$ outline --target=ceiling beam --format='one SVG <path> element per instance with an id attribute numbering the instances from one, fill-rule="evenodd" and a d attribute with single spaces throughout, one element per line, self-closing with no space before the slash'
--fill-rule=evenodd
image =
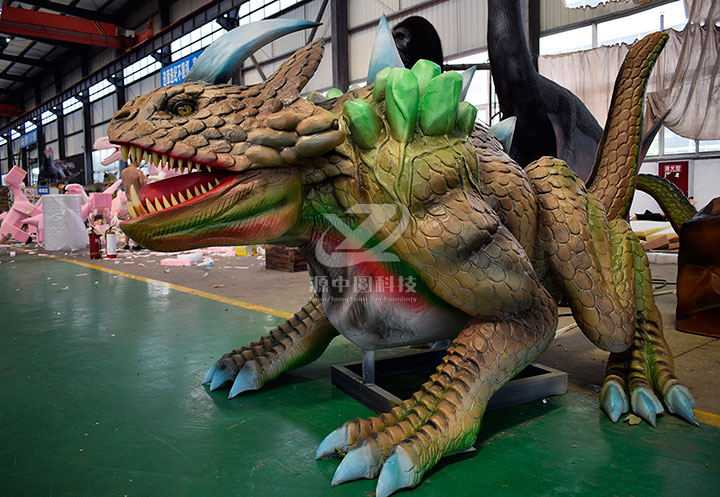
<path id="1" fill-rule="evenodd" d="M 20 0 L 25 4 L 73 16 L 93 21 L 106 22 L 112 22 L 111 16 L 106 15 L 95 11 L 62 4 L 46 0 Z"/>
<path id="2" fill-rule="evenodd" d="M 0 53 L 0 60 L 10 61 L 10 62 L 23 64 L 38 67 L 49 68 L 53 66 L 53 63 L 45 60 L 39 59 L 30 58 L 21 56 L 17 56 Z"/>
<path id="3" fill-rule="evenodd" d="M 13 75 L 4 73 L 0 73 L 0 79 L 3 79 L 15 82 L 27 83 L 31 83 L 37 81 L 33 78 L 22 76 Z"/>

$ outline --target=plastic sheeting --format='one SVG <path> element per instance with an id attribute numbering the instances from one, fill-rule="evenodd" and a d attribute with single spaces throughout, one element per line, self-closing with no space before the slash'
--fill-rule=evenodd
<path id="1" fill-rule="evenodd" d="M 84 223 L 81 217 L 81 196 L 76 194 L 67 194 L 63 195 L 43 195 L 43 212 L 45 239 L 45 249 L 50 251 L 59 250 L 73 250 L 85 248 L 89 242 L 88 234 Z"/>
<path id="2" fill-rule="evenodd" d="M 720 28 L 713 23 L 720 17 L 720 0 L 686 0 L 686 8 L 690 21 L 683 31 L 668 30 L 670 38 L 658 60 L 649 83 L 646 111 L 646 130 L 669 109 L 669 114 L 665 121 L 665 126 L 683 137 L 699 140 L 709 140 L 720 139 Z M 629 46 L 622 44 L 567 54 L 540 57 L 539 62 L 540 73 L 576 94 L 587 106 L 601 125 L 605 123 L 615 79 Z"/>

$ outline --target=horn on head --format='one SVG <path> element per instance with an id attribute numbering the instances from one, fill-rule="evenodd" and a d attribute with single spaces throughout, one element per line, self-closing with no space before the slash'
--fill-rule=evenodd
<path id="1" fill-rule="evenodd" d="M 194 82 L 212 84 L 219 84 L 226 83 L 230 78 L 233 72 L 240 68 L 245 60 L 256 51 L 271 42 L 287 34 L 319 25 L 318 23 L 304 20 L 284 19 L 268 19 L 240 26 L 230 31 L 211 44 L 198 58 L 185 79 L 186 83 Z"/>

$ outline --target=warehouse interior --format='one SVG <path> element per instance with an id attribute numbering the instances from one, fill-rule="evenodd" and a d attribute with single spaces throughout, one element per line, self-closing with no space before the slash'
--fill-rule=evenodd
<path id="1" fill-rule="evenodd" d="M 295 252 L 258 243 L 167 252 L 151 250 L 124 236 L 116 218 L 89 215 L 80 229 L 93 235 L 104 223 L 115 224 L 112 254 L 105 235 L 97 236 L 100 246 L 48 248 L 29 223 L 29 210 L 9 238 L 1 231 L 0 258 L 0 497 L 53 496 L 376 495 L 376 479 L 361 479 L 331 487 L 339 461 L 315 459 L 317 445 L 344 422 L 376 413 L 333 383 L 331 366 L 365 361 L 362 348 L 340 335 L 315 362 L 286 373 L 259 389 L 228 398 L 228 389 L 211 389 L 202 379 L 222 354 L 248 344 L 297 313 L 315 294 L 305 261 Z M 392 29 L 409 16 L 422 16 L 434 26 L 442 44 L 444 71 L 476 69 L 464 99 L 477 109 L 476 122 L 488 127 L 504 121 L 488 51 L 489 0 L 5 0 L 0 11 L 0 192 L 0 210 L 9 212 L 21 193 L 30 206 L 62 193 L 100 194 L 120 192 L 123 171 L 134 161 L 105 139 L 114 116 L 129 102 L 153 90 L 182 83 L 200 54 L 230 30 L 267 19 L 310 20 L 319 25 L 281 37 L 255 51 L 231 77 L 232 86 L 264 83 L 295 51 L 316 40 L 324 40 L 324 58 L 299 96 L 326 99 L 365 87 L 378 26 L 384 16 Z M 714 495 L 720 487 L 720 333 L 685 332 L 677 328 L 679 268 L 683 265 L 683 236 L 664 214 L 664 206 L 649 194 L 637 190 L 627 216 L 649 259 L 653 289 L 677 376 L 694 396 L 697 427 L 666 411 L 653 424 L 629 412 L 613 423 L 598 406 L 609 354 L 593 345 L 578 327 L 568 301 L 559 301 L 556 338 L 535 362 L 567 374 L 567 391 L 487 411 L 472 447 L 441 459 L 414 487 L 399 491 L 398 495 L 474 495 L 490 492 L 506 495 Z M 582 100 L 601 127 L 605 126 L 616 76 L 631 44 L 652 32 L 673 32 L 647 83 L 646 122 L 663 117 L 638 169 L 641 174 L 663 177 L 683 191 L 695 211 L 714 219 L 704 254 L 720 231 L 720 121 L 720 0 L 512 0 L 521 7 L 526 45 L 538 73 L 566 88 Z M 408 398 L 434 370 L 434 364 L 394 384 L 398 397 Z M 377 350 L 377 359 L 426 350 L 405 346 Z M 172 173 L 139 161 L 139 169 L 150 179 Z M 718 310 L 717 267 L 706 292 Z M 697 91 L 671 94 L 683 74 Z M 52 232 L 45 220 L 45 241 L 69 234 Z"/>

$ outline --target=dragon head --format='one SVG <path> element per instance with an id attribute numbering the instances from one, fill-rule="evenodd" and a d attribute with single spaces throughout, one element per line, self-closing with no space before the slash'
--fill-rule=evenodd
<path id="1" fill-rule="evenodd" d="M 109 126 L 108 135 L 111 142 L 120 145 L 125 160 L 165 165 L 182 173 L 167 179 L 147 184 L 138 192 L 132 188 L 127 194 L 130 219 L 122 224 L 123 230 L 137 242 L 151 249 L 166 251 L 224 244 L 245 244 L 278 241 L 298 222 L 303 202 L 301 165 L 332 150 L 344 141 L 346 135 L 338 129 L 337 116 L 300 97 L 299 93 L 314 73 L 322 57 L 323 42 L 318 40 L 297 51 L 265 81 L 254 86 L 237 86 L 225 84 L 230 72 L 228 63 L 208 75 L 208 62 L 218 66 L 217 42 L 206 50 L 182 84 L 159 88 L 129 101 L 114 116 Z M 243 57 L 235 57 L 233 68 L 242 63 Z M 314 24 L 303 21 L 301 28 Z M 233 51 L 221 46 L 224 53 Z"/>

